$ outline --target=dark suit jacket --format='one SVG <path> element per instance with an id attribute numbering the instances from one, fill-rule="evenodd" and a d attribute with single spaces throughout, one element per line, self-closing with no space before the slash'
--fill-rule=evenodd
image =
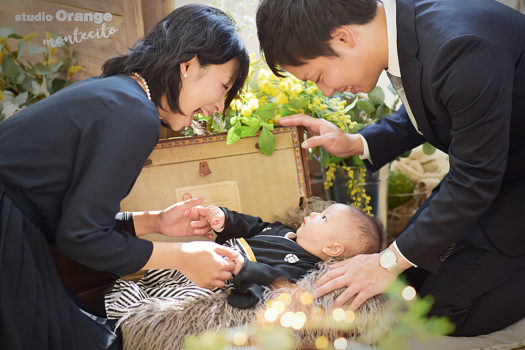
<path id="1" fill-rule="evenodd" d="M 434 272 L 440 269 L 443 254 L 469 227 L 478 222 L 498 248 L 510 255 L 525 255 L 525 232 L 523 225 L 525 214 L 525 16 L 492 0 L 397 0 L 397 30 L 398 54 L 403 84 L 411 108 L 423 136 L 416 132 L 403 109 L 362 130 L 363 136 L 367 139 L 373 164 L 367 164 L 375 171 L 401 153 L 427 141 L 450 155 L 450 171 L 442 182 L 438 192 L 413 224 L 409 226 L 397 240 L 398 247 L 408 259 L 421 267 Z"/>

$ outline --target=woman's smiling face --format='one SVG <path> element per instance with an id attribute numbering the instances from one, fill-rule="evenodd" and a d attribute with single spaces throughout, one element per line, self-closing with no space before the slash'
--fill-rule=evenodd
<path id="1" fill-rule="evenodd" d="M 165 94 L 161 98 L 161 104 L 164 110 L 157 106 L 160 118 L 174 130 L 180 130 L 185 127 L 191 125 L 193 116 L 198 113 L 208 116 L 213 112 L 221 113 L 224 109 L 225 96 L 232 86 L 238 63 L 238 59 L 233 59 L 222 64 L 202 67 L 199 62 L 197 56 L 191 59 L 191 60 L 180 65 L 181 73 L 181 80 L 182 84 L 179 96 L 179 105 L 182 113 L 170 112 Z"/>

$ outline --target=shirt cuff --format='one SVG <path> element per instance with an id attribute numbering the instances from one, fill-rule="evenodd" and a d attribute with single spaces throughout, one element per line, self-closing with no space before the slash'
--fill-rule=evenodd
<path id="1" fill-rule="evenodd" d="M 359 135 L 361 138 L 363 144 L 363 148 L 364 150 L 362 155 L 358 155 L 361 160 L 368 160 L 371 164 L 372 162 L 370 158 L 370 154 L 368 144 L 366 140 L 363 135 L 359 134 Z"/>
<path id="2" fill-rule="evenodd" d="M 417 265 L 413 263 L 403 255 L 403 254 L 398 247 L 396 241 L 394 241 L 393 244 L 393 246 L 402 258 L 403 258 L 410 263 L 413 267 L 417 267 Z"/>

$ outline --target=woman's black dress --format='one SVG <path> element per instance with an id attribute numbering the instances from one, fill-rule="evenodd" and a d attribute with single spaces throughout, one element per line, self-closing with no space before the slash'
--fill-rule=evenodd
<path id="1" fill-rule="evenodd" d="M 148 100 L 142 88 L 129 76 L 120 75 L 106 78 L 92 78 L 72 85 L 19 112 L 14 116 L 0 123 L 0 349 L 106 349 L 118 347 L 110 327 L 104 324 L 104 319 L 97 318 L 80 309 L 75 303 L 61 283 L 47 243 L 54 244 L 61 253 L 93 269 L 123 275 L 135 272 L 144 266 L 152 253 L 152 243 L 138 238 L 119 228 L 115 215 L 119 210 L 120 202 L 129 192 L 143 165 L 158 139 L 160 123 L 154 104 Z"/>

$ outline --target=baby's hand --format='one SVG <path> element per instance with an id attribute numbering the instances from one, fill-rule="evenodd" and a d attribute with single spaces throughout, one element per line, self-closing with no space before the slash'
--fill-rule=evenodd
<path id="1" fill-rule="evenodd" d="M 206 214 L 206 218 L 214 231 L 220 231 L 224 228 L 225 218 L 225 214 L 219 207 L 211 205 L 207 207 L 206 208 L 207 212 Z"/>
<path id="2" fill-rule="evenodd" d="M 236 257 L 230 259 L 235 263 L 235 267 L 232 273 L 234 274 L 232 275 L 237 275 L 241 269 L 244 263 L 244 257 L 240 254 Z"/>

